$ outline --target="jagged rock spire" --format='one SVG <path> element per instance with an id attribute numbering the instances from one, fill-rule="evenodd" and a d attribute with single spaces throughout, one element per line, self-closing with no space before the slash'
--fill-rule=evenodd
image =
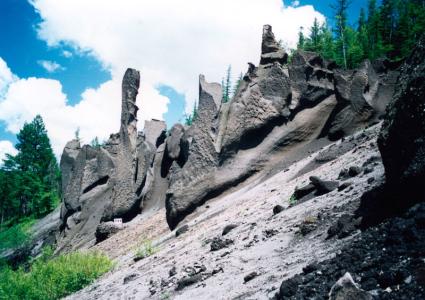
<path id="1" fill-rule="evenodd" d="M 137 136 L 137 114 L 138 108 L 136 104 L 136 100 L 140 83 L 140 72 L 134 69 L 128 68 L 125 73 L 122 83 L 122 100 L 121 123 L 120 134 L 125 141 L 127 135 L 130 142 L 132 150 L 136 147 Z"/>
<path id="2" fill-rule="evenodd" d="M 272 25 L 263 25 L 262 46 L 262 52 L 261 57 L 260 64 L 264 65 L 265 64 L 269 64 L 274 62 L 278 62 L 281 64 L 286 64 L 288 57 L 287 53 L 281 48 L 279 44 L 276 40 L 274 35 L 272 31 Z"/>

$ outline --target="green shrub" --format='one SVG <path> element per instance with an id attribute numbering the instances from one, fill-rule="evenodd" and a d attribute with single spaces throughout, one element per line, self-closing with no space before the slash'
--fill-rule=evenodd
<path id="1" fill-rule="evenodd" d="M 0 271 L 0 299 L 9 299 L 13 300 L 24 299 L 58 299 L 77 291 L 88 285 L 101 275 L 110 270 L 113 264 L 111 260 L 105 255 L 97 252 L 88 253 L 76 252 L 62 255 L 48 260 L 52 251 L 46 250 L 40 259 L 35 260 L 28 271 L 21 269 L 14 271 L 7 267 Z"/>
<path id="2" fill-rule="evenodd" d="M 144 240 L 141 245 L 137 250 L 135 254 L 135 260 L 138 260 L 143 259 L 152 255 L 157 252 L 157 249 L 152 245 L 152 241 L 148 240 Z"/>
<path id="3" fill-rule="evenodd" d="M 17 248 L 22 246 L 29 241 L 31 237 L 30 230 L 35 221 L 32 219 L 27 219 L 11 227 L 0 230 L 0 251 L 7 249 L 13 248 Z"/>
<path id="4" fill-rule="evenodd" d="M 293 206 L 297 204 L 297 200 L 295 196 L 295 194 L 292 194 L 288 201 L 290 206 Z"/>

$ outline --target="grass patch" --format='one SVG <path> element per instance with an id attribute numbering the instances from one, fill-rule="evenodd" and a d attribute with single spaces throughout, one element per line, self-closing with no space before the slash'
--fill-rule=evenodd
<path id="1" fill-rule="evenodd" d="M 34 219 L 28 219 L 10 227 L 6 228 L 0 230 L 0 251 L 5 251 L 3 250 L 14 248 L 18 248 L 24 245 L 29 241 L 31 237 L 30 230 L 35 221 Z"/>
<path id="2" fill-rule="evenodd" d="M 12 300 L 25 299 L 31 300 L 46 299 L 58 299 L 77 291 L 90 284 L 97 278 L 111 269 L 113 265 L 112 261 L 105 255 L 98 252 L 87 253 L 77 252 L 61 255 L 51 259 L 51 250 L 46 250 L 41 257 L 33 262 L 30 268 L 27 272 L 22 268 L 14 271 L 7 267 L 0 270 L 0 299 L 8 299 Z"/>
<path id="3" fill-rule="evenodd" d="M 148 257 L 152 255 L 158 251 L 158 249 L 153 246 L 151 240 L 144 240 L 140 246 L 138 248 L 135 254 L 135 256 L 134 260 L 137 261 Z"/>

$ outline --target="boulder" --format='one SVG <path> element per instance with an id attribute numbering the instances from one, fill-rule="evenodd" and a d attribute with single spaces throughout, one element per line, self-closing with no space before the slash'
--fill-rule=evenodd
<path id="1" fill-rule="evenodd" d="M 401 69 L 401 73 L 397 83 L 397 87 L 393 99 L 387 109 L 384 121 L 378 140 L 378 144 L 383 160 L 388 188 L 395 194 L 399 196 L 401 202 L 407 204 L 425 200 L 425 190 L 423 186 L 425 175 L 425 87 L 424 83 L 425 77 L 425 37 L 422 37 L 411 55 Z"/>
<path id="2" fill-rule="evenodd" d="M 315 187 L 316 191 L 316 195 L 323 195 L 328 193 L 338 188 L 339 184 L 339 182 L 337 181 L 329 181 L 323 180 L 316 176 L 311 176 L 310 178 L 311 184 Z"/>
<path id="3" fill-rule="evenodd" d="M 339 279 L 332 287 L 329 296 L 329 300 L 372 300 L 374 299 L 371 294 L 368 293 L 359 288 L 352 278 L 351 274 L 347 272 L 344 276 Z"/>
<path id="4" fill-rule="evenodd" d="M 107 239 L 118 232 L 124 228 L 123 224 L 117 224 L 111 221 L 107 221 L 109 222 L 105 222 L 101 223 L 97 226 L 95 234 L 97 243 L 102 242 L 102 241 Z"/>

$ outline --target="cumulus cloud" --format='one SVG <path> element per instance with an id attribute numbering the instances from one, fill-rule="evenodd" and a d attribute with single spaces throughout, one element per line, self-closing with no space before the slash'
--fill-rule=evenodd
<path id="1" fill-rule="evenodd" d="M 56 62 L 47 60 L 41 60 L 37 61 L 37 63 L 44 68 L 47 72 L 52 73 L 56 72 L 57 71 L 65 70 L 65 68 Z"/>
<path id="2" fill-rule="evenodd" d="M 38 114 L 42 115 L 55 152 L 59 156 L 67 141 L 72 139 L 77 128 L 80 128 L 80 136 L 84 142 L 88 143 L 96 136 L 103 140 L 107 139 L 110 133 L 118 132 L 120 123 L 121 97 L 121 85 L 120 78 L 109 80 L 96 89 L 88 89 L 82 94 L 80 102 L 74 106 L 67 104 L 67 96 L 63 93 L 61 83 L 56 80 L 32 77 L 25 79 L 17 79 L 10 84 L 4 96 L 0 98 L 0 119 L 6 123 L 6 129 L 10 132 L 17 134 L 25 122 L 29 122 Z M 148 99 L 158 104 L 142 112 L 139 116 L 142 120 L 154 118 L 160 119 L 165 112 L 169 100 L 149 85 L 142 84 L 141 89 L 142 93 L 138 99 L 139 105 L 145 106 Z M 143 127 L 143 121 L 138 123 Z"/>
<path id="3" fill-rule="evenodd" d="M 247 61 L 257 62 L 259 58 L 262 24 L 271 24 L 278 38 L 283 40 L 288 47 L 295 47 L 300 27 L 309 28 L 315 17 L 324 22 L 324 17 L 311 6 L 292 7 L 290 0 L 286 6 L 282 0 L 218 0 L 210 1 L 188 0 L 142 0 L 138 1 L 128 0 L 113 1 L 95 0 L 88 1 L 84 0 L 31 0 L 34 6 L 40 14 L 43 20 L 38 26 L 38 35 L 52 46 L 67 44 L 81 51 L 89 51 L 115 74 L 122 74 L 126 67 L 130 66 L 141 70 L 144 81 L 153 86 L 160 84 L 171 86 L 181 93 L 185 93 L 187 100 L 187 108 L 192 108 L 193 102 L 197 97 L 197 78 L 200 73 L 205 73 L 207 80 L 220 82 L 228 65 L 232 64 L 235 74 L 246 70 Z"/>
<path id="4" fill-rule="evenodd" d="M 231 64 L 235 75 L 246 70 L 248 60 L 255 63 L 259 61 L 262 25 L 271 24 L 277 37 L 290 47 L 295 47 L 300 27 L 309 28 L 315 18 L 322 22 L 326 19 L 311 6 L 285 6 L 281 0 L 218 0 L 210 1 L 188 0 L 142 0 L 138 1 L 130 0 L 111 1 L 97 0 L 29 0 L 39 13 L 42 21 L 38 26 L 38 35 L 52 47 L 66 45 L 76 52 L 91 53 L 112 73 L 112 79 L 102 84 L 99 88 L 86 90 L 81 96 L 81 101 L 76 105 L 70 106 L 59 81 L 40 78 L 16 78 L 4 62 L 0 60 L 0 94 L 0 120 L 4 120 L 10 132 L 17 133 L 23 124 L 39 114 L 43 117 L 56 154 L 60 154 L 66 142 L 73 138 L 75 130 L 79 127 L 81 136 L 86 143 L 96 136 L 105 140 L 109 133 L 117 132 L 119 128 L 121 88 L 121 79 L 127 66 L 141 70 L 141 88 L 137 103 L 139 107 L 139 125 L 143 126 L 143 120 L 153 118 L 162 119 L 170 99 L 160 95 L 155 87 L 161 84 L 170 86 L 186 96 L 186 107 L 190 111 L 197 96 L 199 73 L 205 73 L 207 80 L 220 82 L 228 65 Z"/>
<path id="5" fill-rule="evenodd" d="M 296 0 L 294 2 L 293 0 L 291 6 L 296 7 L 298 7 L 300 5 L 300 1 Z"/>
<path id="6" fill-rule="evenodd" d="M 0 57 L 0 98 L 6 92 L 9 85 L 11 83 L 15 80 L 16 80 L 16 78 L 11 71 L 4 60 Z"/>
<path id="7" fill-rule="evenodd" d="M 6 140 L 1 140 L 0 143 L 0 165 L 2 164 L 4 159 L 6 158 L 6 154 L 15 155 L 17 154 L 17 150 L 16 150 L 11 142 Z"/>
<path id="8" fill-rule="evenodd" d="M 70 51 L 64 50 L 63 52 L 62 50 L 62 55 L 67 58 L 69 58 L 73 56 L 71 52 Z"/>

